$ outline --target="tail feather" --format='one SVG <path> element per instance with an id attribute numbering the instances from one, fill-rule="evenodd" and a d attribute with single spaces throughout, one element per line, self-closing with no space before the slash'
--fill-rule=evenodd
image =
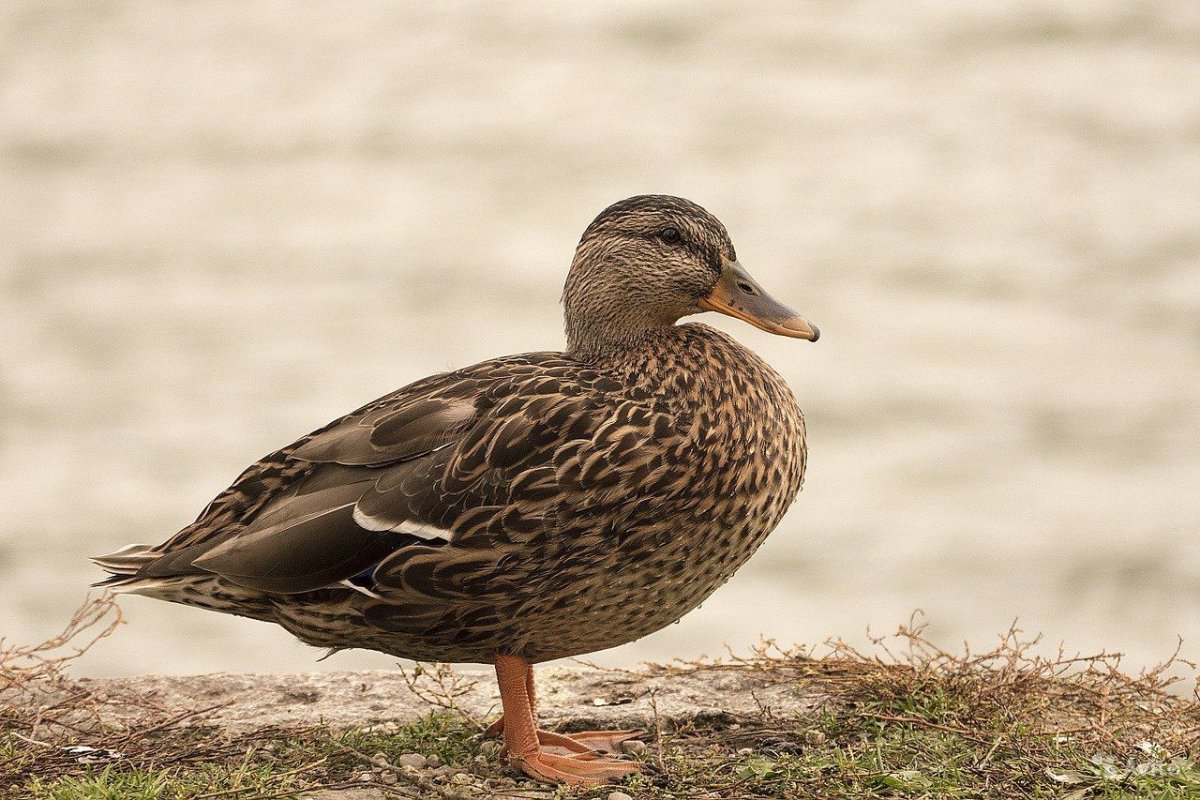
<path id="1" fill-rule="evenodd" d="M 165 555 L 148 545 L 130 545 L 113 553 L 91 558 L 93 562 L 110 573 L 107 577 L 93 584 L 119 594 L 133 594 L 268 621 L 275 621 L 275 607 L 272 601 L 262 593 L 227 583 L 215 574 L 184 571 L 176 574 L 158 575 L 154 565 L 164 559 Z"/>
<path id="2" fill-rule="evenodd" d="M 145 565 L 156 559 L 160 554 L 153 552 L 152 546 L 141 544 L 130 544 L 112 553 L 90 558 L 92 562 L 109 572 L 114 573 L 113 577 L 134 575 Z"/>
<path id="3" fill-rule="evenodd" d="M 91 586 L 109 590 L 116 594 L 139 594 L 149 596 L 156 596 L 165 589 L 174 589 L 179 582 L 168 579 L 149 579 L 138 576 L 112 575 L 102 580 L 95 582 Z"/>

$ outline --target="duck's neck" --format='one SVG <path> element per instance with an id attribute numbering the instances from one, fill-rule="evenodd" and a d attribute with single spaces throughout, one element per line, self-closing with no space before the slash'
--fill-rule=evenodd
<path id="1" fill-rule="evenodd" d="M 583 293 L 583 301 L 578 296 L 565 298 L 565 328 L 567 340 L 567 355 L 586 363 L 597 363 L 621 358 L 622 354 L 639 349 L 663 336 L 670 337 L 674 328 L 675 319 L 662 319 L 653 317 L 636 304 L 606 304 Z"/>
<path id="2" fill-rule="evenodd" d="M 679 377 L 686 383 L 706 376 L 714 378 L 714 383 L 723 385 L 728 382 L 723 376 L 730 362 L 740 363 L 747 358 L 757 362 L 758 358 L 720 331 L 698 323 L 682 325 L 672 325 L 644 331 L 640 336 L 619 348 L 607 342 L 605 347 L 581 356 L 568 349 L 568 355 L 631 381 L 644 381 L 650 384 L 674 381 Z M 710 391 L 720 393 L 724 388 L 715 384 Z"/>
<path id="3" fill-rule="evenodd" d="M 586 328 L 572 328 L 568 322 L 567 331 L 567 356 L 584 363 L 597 364 L 619 360 L 626 355 L 639 350 L 662 333 L 661 329 L 649 327 L 641 329 L 622 329 L 618 335 L 607 331 L 599 331 Z"/>

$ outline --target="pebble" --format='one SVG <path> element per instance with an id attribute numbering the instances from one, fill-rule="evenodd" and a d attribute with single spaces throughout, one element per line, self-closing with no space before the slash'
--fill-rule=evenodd
<path id="1" fill-rule="evenodd" d="M 621 743 L 621 749 L 625 754 L 634 755 L 638 755 L 644 753 L 647 749 L 646 743 L 638 740 L 628 740 Z"/>
<path id="2" fill-rule="evenodd" d="M 393 771 L 384 771 L 379 778 L 380 782 L 386 785 L 392 785 L 398 783 L 398 777 Z"/>
<path id="3" fill-rule="evenodd" d="M 615 791 L 608 794 L 606 800 L 634 800 L 629 794 L 619 791 Z"/>
<path id="4" fill-rule="evenodd" d="M 442 763 L 440 759 L 436 754 L 431 754 L 426 760 L 427 765 L 430 767 L 438 767 Z"/>
<path id="5" fill-rule="evenodd" d="M 387 756 L 381 752 L 377 752 L 370 759 L 371 764 L 378 767 L 384 767 L 389 766 L 389 762 Z"/>
<path id="6" fill-rule="evenodd" d="M 465 785 L 470 784 L 472 780 L 470 775 L 459 771 L 451 776 L 451 783 L 454 785 Z"/>
<path id="7" fill-rule="evenodd" d="M 431 760 L 420 754 L 416 753 L 404 753 L 397 759 L 397 763 L 402 766 L 408 766 L 413 767 L 419 770 L 431 764 Z"/>
<path id="8" fill-rule="evenodd" d="M 814 729 L 812 729 L 805 732 L 805 742 L 810 745 L 823 745 L 827 740 L 826 734 L 821 731 Z"/>
<path id="9" fill-rule="evenodd" d="M 754 754 L 754 749 L 749 747 L 745 747 L 737 750 L 737 754 L 741 756 L 746 756 Z"/>
<path id="10" fill-rule="evenodd" d="M 362 772 L 357 777 L 358 782 L 373 782 L 373 777 L 372 773 L 368 772 Z"/>
<path id="11" fill-rule="evenodd" d="M 498 755 L 503 746 L 501 742 L 492 740 L 489 740 L 482 743 L 479 747 L 481 754 L 490 758 Z"/>

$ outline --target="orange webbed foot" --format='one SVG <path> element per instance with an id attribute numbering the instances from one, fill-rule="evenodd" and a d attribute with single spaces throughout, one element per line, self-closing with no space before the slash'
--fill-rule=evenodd
<path id="1" fill-rule="evenodd" d="M 551 782 L 581 785 L 599 785 L 619 780 L 629 775 L 640 771 L 640 765 L 635 762 L 601 757 L 597 755 L 578 757 L 559 755 L 542 749 L 533 752 L 522 754 L 509 753 L 509 762 L 534 779 Z"/>
<path id="2" fill-rule="evenodd" d="M 497 653 L 495 662 L 504 714 L 484 731 L 484 736 L 503 736 L 503 751 L 510 764 L 536 780 L 581 785 L 597 785 L 617 780 L 641 770 L 641 765 L 634 761 L 605 757 L 600 751 L 618 752 L 622 743 L 635 737 L 639 731 L 592 731 L 570 734 L 560 734 L 537 729 L 532 670 L 528 662 L 520 657 Z"/>
<path id="3" fill-rule="evenodd" d="M 622 752 L 622 743 L 638 739 L 646 732 L 641 730 L 599 730 L 597 731 L 589 731 L 573 732 L 561 735 L 594 751 L 618 754 Z"/>
<path id="4" fill-rule="evenodd" d="M 539 728 L 536 733 L 539 744 L 553 752 L 565 755 L 573 754 L 577 757 L 588 754 L 598 756 L 604 753 L 620 754 L 622 743 L 637 739 L 646 732 L 639 730 L 608 730 L 559 733 L 544 730 Z M 481 734 L 486 738 L 500 738 L 504 732 L 504 718 L 500 717 Z"/>

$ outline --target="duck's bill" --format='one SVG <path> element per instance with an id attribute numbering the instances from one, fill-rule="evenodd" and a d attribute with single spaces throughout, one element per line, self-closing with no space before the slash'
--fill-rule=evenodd
<path id="1" fill-rule="evenodd" d="M 816 342 L 820 335 L 818 328 L 806 319 L 772 297 L 736 262 L 726 261 L 720 279 L 711 293 L 697 302 L 701 308 L 725 314 L 742 320 L 760 329 L 774 334 Z"/>

